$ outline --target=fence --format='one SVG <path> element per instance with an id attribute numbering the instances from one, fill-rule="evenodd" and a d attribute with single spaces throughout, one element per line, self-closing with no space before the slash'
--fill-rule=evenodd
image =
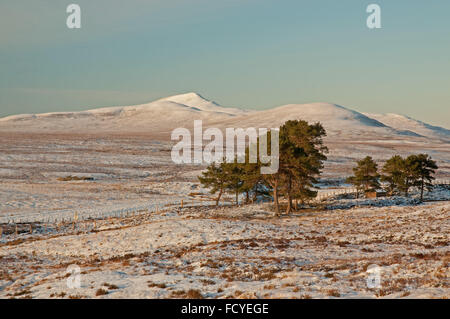
<path id="1" fill-rule="evenodd" d="M 122 219 L 127 218 L 133 218 L 150 213 L 159 213 L 170 209 L 197 206 L 202 206 L 206 204 L 206 200 L 181 200 L 168 202 L 136 207 L 119 209 L 107 212 L 103 211 L 90 211 L 70 214 L 52 213 L 47 214 L 37 213 L 28 215 L 25 217 L 16 217 L 12 216 L 8 217 L 3 222 L 0 218 L 0 239 L 5 235 L 9 235 L 32 234 L 38 227 L 41 232 L 48 233 L 50 229 L 58 231 L 62 228 L 72 226 L 72 230 L 83 230 L 78 227 L 83 222 L 91 222 L 91 230 L 96 228 L 96 223 L 101 220 L 107 220 L 111 221 L 114 218 Z"/>
<path id="2" fill-rule="evenodd" d="M 202 198 L 196 200 L 192 199 L 188 201 L 182 200 L 136 207 L 119 209 L 107 212 L 103 211 L 97 211 L 93 210 L 81 213 L 75 213 L 70 215 L 66 214 L 40 214 L 32 214 L 25 217 L 6 217 L 0 218 L 0 240 L 6 233 L 17 235 L 24 233 L 32 234 L 35 229 L 39 227 L 40 230 L 46 232 L 50 229 L 58 230 L 69 225 L 76 231 L 78 222 L 84 222 L 91 221 L 94 229 L 98 220 L 110 220 L 113 218 L 125 218 L 136 217 L 145 214 L 156 212 L 156 213 L 170 209 L 177 208 L 182 208 L 200 206 L 204 206 L 215 201 L 210 198 L 206 199 Z M 354 188 L 346 188 L 344 189 L 335 189 L 329 192 L 323 191 L 318 194 L 314 201 L 320 202 L 336 196 L 348 194 L 353 196 L 358 191 Z M 450 185 L 450 180 L 435 180 L 432 185 Z M 233 202 L 224 198 L 222 203 L 229 202 Z"/>

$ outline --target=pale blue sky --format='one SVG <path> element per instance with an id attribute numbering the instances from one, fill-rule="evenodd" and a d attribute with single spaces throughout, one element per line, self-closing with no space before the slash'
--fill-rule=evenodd
<path id="1" fill-rule="evenodd" d="M 433 124 L 450 128 L 450 1 L 397 0 L 393 1 L 329 0 L 303 1 L 297 0 L 94 0 L 0 0 L 0 116 L 21 113 L 34 113 L 50 111 L 79 110 L 104 106 L 137 104 L 176 94 L 194 91 L 223 105 L 263 109 L 289 103 L 332 102 L 360 111 L 379 113 L 389 112 L 405 114 Z M 366 6 L 375 2 L 382 7 L 382 30 L 369 30 L 366 26 Z M 71 3 L 80 4 L 82 11 L 82 29 L 72 31 L 66 27 L 66 6 Z"/>

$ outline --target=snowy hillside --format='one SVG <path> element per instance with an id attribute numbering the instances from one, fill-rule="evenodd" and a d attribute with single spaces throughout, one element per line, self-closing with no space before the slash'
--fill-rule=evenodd
<path id="1" fill-rule="evenodd" d="M 221 112 L 227 114 L 231 114 L 233 115 L 246 113 L 246 111 L 235 108 L 230 108 L 222 107 L 215 102 L 207 100 L 197 93 L 191 93 L 193 92 L 169 97 L 158 100 L 157 102 L 169 101 L 197 109 L 202 111 L 209 112 L 216 112 L 214 113 Z"/>
<path id="2" fill-rule="evenodd" d="M 412 131 L 416 133 L 424 136 L 441 138 L 450 141 L 450 130 L 440 127 L 431 125 L 411 118 L 407 116 L 396 114 L 391 113 L 383 114 L 375 114 L 363 113 L 367 116 L 377 120 L 386 125 L 399 129 Z"/>
<path id="3" fill-rule="evenodd" d="M 246 115 L 239 118 L 227 119 L 225 122 L 227 126 L 238 125 L 246 127 L 277 127 L 289 120 L 301 119 L 311 122 L 321 122 L 331 135 L 352 134 L 375 134 L 381 136 L 399 135 L 420 136 L 410 131 L 398 130 L 366 116 L 360 113 L 335 104 L 325 103 L 313 103 L 309 104 L 291 104 L 264 111 L 261 111 Z"/>
<path id="4" fill-rule="evenodd" d="M 57 112 L 32 115 L 28 114 L 11 116 L 0 119 L 0 131 L 47 131 L 67 132 L 80 131 L 93 133 L 98 132 L 166 132 L 197 120 L 209 121 L 222 120 L 240 114 L 246 113 L 246 111 L 236 109 L 220 107 L 216 103 L 203 99 L 199 94 L 191 93 L 161 99 L 147 104 L 119 107 L 109 107 L 77 112 Z"/>
<path id="5" fill-rule="evenodd" d="M 255 111 L 247 111 L 235 108 L 223 107 L 212 101 L 206 99 L 196 93 L 188 93 L 160 99 L 146 104 L 131 106 L 102 108 L 78 112 L 58 112 L 54 113 L 15 115 L 0 119 L 0 131 L 7 132 L 13 131 L 30 132 L 76 132 L 99 133 L 105 132 L 128 133 L 144 133 L 157 134 L 170 139 L 170 131 L 178 127 L 192 127 L 194 120 L 203 120 L 204 126 L 212 126 L 221 128 L 230 127 L 278 127 L 288 120 L 302 119 L 312 122 L 321 122 L 327 130 L 329 136 L 340 137 L 346 137 L 359 136 L 367 138 L 380 139 L 393 138 L 398 139 L 427 137 L 436 138 L 450 138 L 449 130 L 432 126 L 403 116 L 393 114 L 381 115 L 364 114 L 338 105 L 327 103 L 291 104 L 278 107 L 269 110 Z"/>

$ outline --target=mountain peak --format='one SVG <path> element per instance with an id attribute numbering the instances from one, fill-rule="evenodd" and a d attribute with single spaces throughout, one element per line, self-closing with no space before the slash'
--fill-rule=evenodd
<path id="1" fill-rule="evenodd" d="M 201 104 L 210 103 L 215 105 L 219 105 L 218 104 L 212 101 L 206 99 L 202 96 L 199 94 L 195 92 L 188 92 L 190 93 L 186 93 L 172 96 L 161 99 L 161 101 L 169 101 L 186 105 L 191 106 L 199 106 L 194 104 Z"/>
<path id="2" fill-rule="evenodd" d="M 172 97 L 176 97 L 179 96 L 177 97 L 193 98 L 199 98 L 204 99 L 199 93 L 193 92 L 188 92 L 190 93 L 179 94 Z"/>
<path id="3" fill-rule="evenodd" d="M 171 102 L 179 104 L 193 108 L 203 111 L 210 112 L 223 113 L 233 115 L 245 113 L 245 111 L 238 109 L 234 108 L 222 107 L 218 103 L 209 100 L 205 98 L 201 95 L 197 93 L 193 92 L 181 94 L 161 99 L 155 102 Z"/>

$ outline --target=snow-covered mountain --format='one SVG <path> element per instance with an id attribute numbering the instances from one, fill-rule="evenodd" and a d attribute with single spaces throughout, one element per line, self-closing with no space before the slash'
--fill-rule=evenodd
<path id="1" fill-rule="evenodd" d="M 155 102 L 162 102 L 167 101 L 176 103 L 181 105 L 185 105 L 198 110 L 209 112 L 221 113 L 234 115 L 246 113 L 246 111 L 236 108 L 232 108 L 222 107 L 215 102 L 214 101 L 210 101 L 202 97 L 199 93 L 190 93 L 182 94 L 161 99 Z"/>
<path id="2" fill-rule="evenodd" d="M 170 97 L 140 105 L 117 107 L 108 107 L 76 112 L 57 112 L 37 114 L 30 114 L 14 115 L 0 119 L 0 131 L 25 131 L 85 132 L 93 133 L 98 132 L 154 132 L 158 133 L 165 132 L 184 125 L 188 125 L 195 120 L 212 121 L 219 121 L 249 112 L 243 110 L 221 107 L 217 103 L 207 100 L 195 93 L 189 93 Z"/>
<path id="3" fill-rule="evenodd" d="M 408 130 L 424 136 L 431 137 L 440 138 L 450 140 L 450 130 L 440 127 L 431 125 L 418 120 L 413 119 L 408 116 L 390 113 L 385 114 L 381 114 L 363 113 L 369 117 L 375 119 L 384 124 L 388 126 L 394 127 L 401 130 Z"/>
<path id="4" fill-rule="evenodd" d="M 407 136 L 414 136 L 418 137 L 421 136 L 409 130 L 398 130 L 366 116 L 356 111 L 335 104 L 325 103 L 312 103 L 308 104 L 291 104 L 278 107 L 268 110 L 256 112 L 239 117 L 225 120 L 224 124 L 231 126 L 238 124 L 243 127 L 266 127 L 268 128 L 277 127 L 289 120 L 302 119 L 311 122 L 321 122 L 330 135 L 349 135 L 356 134 L 363 135 L 375 133 L 380 136 L 388 136 L 392 135 Z"/>
<path id="5" fill-rule="evenodd" d="M 421 138 L 426 137 L 450 140 L 450 130 L 433 126 L 404 116 L 393 114 L 380 115 L 376 114 L 365 114 L 334 104 L 327 103 L 293 104 L 286 105 L 267 110 L 255 111 L 248 111 L 235 108 L 223 107 L 212 101 L 206 99 L 196 93 L 188 93 L 169 97 L 145 104 L 130 106 L 101 108 L 78 112 L 63 112 L 36 114 L 15 115 L 0 119 L 0 131 L 45 132 L 84 132 L 93 133 L 100 132 L 161 133 L 165 134 L 170 138 L 170 134 L 166 134 L 177 127 L 192 127 L 194 120 L 203 120 L 204 127 L 213 126 L 221 128 L 230 127 L 264 127 L 269 128 L 278 127 L 288 120 L 302 119 L 312 122 L 321 122 L 327 130 L 329 136 L 348 137 L 353 136 L 375 138 Z"/>

